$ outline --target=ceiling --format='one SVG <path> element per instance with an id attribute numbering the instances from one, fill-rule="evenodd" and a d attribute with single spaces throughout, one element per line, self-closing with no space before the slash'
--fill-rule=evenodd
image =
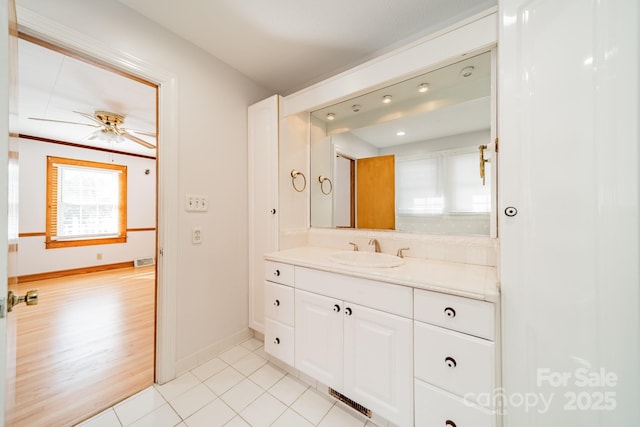
<path id="1" fill-rule="evenodd" d="M 406 43 L 436 31 L 497 4 L 497 0 L 234 0 L 180 0 L 180 2 L 152 0 L 117 0 L 193 43 L 275 93 L 286 95 Z"/>
<path id="2" fill-rule="evenodd" d="M 181 0 L 178 8 L 173 1 L 145 0 L 117 0 L 203 49 L 271 91 L 285 95 L 421 37 L 495 5 L 497 0 L 325 0 L 321 2 L 306 0 Z M 76 112 L 92 115 L 97 110 L 107 110 L 126 116 L 123 128 L 155 133 L 156 127 L 156 88 L 20 39 L 19 52 L 19 129 L 22 134 L 153 156 L 156 151 L 127 140 L 120 143 L 96 140 L 89 142 L 85 138 L 95 131 L 94 122 Z M 33 118 L 42 118 L 79 123 L 73 124 L 40 121 Z M 155 145 L 155 138 L 140 134 L 135 135 Z"/>

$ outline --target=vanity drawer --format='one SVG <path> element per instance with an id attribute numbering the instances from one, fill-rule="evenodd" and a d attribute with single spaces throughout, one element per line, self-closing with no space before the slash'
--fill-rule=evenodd
<path id="1" fill-rule="evenodd" d="M 294 286 L 294 267 L 293 265 L 274 262 L 272 261 L 265 261 L 265 280 L 273 282 L 279 283 L 290 286 Z"/>
<path id="2" fill-rule="evenodd" d="M 268 318 L 265 318 L 264 351 L 277 358 L 291 366 L 294 366 L 294 328 Z"/>
<path id="3" fill-rule="evenodd" d="M 495 386 L 495 346 L 493 342 L 420 322 L 414 321 L 415 377 L 462 397 L 468 396 L 475 401 L 479 396 L 493 393 Z"/>
<path id="4" fill-rule="evenodd" d="M 496 427 L 496 417 L 495 413 L 451 394 L 438 389 L 428 384 L 416 379 L 415 382 L 415 426 L 469 427 Z"/>
<path id="5" fill-rule="evenodd" d="M 414 293 L 414 319 L 483 338 L 494 340 L 495 331 L 494 320 L 494 305 L 488 302 L 434 292 L 416 289 Z"/>
<path id="6" fill-rule="evenodd" d="M 291 326 L 294 326 L 294 288 L 266 281 L 265 284 L 265 316 L 272 319 Z"/>

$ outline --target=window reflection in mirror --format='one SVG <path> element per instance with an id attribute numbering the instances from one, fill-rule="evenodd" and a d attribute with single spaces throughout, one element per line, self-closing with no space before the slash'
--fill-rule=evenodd
<path id="1" fill-rule="evenodd" d="M 487 52 L 388 87 L 312 112 L 311 117 L 311 176 L 316 184 L 311 186 L 311 227 L 365 228 L 458 235 L 489 235 L 492 194 L 491 168 L 487 168 L 484 186 L 479 171 L 480 160 L 478 146 L 490 144 L 492 122 L 491 53 Z M 330 179 L 332 184 L 320 184 L 320 176 Z"/>

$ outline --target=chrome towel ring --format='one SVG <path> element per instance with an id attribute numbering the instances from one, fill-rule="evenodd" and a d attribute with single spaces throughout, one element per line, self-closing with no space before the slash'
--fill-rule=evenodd
<path id="1" fill-rule="evenodd" d="M 332 188 L 333 188 L 331 180 L 328 177 L 321 175 L 317 178 L 320 184 L 321 192 L 326 195 L 328 195 L 332 192 Z M 325 193 L 324 185 L 325 181 L 329 183 L 329 190 Z"/>
<path id="2" fill-rule="evenodd" d="M 292 185 L 294 189 L 298 192 L 301 192 L 305 190 L 307 182 L 306 179 L 305 175 L 301 172 L 297 170 L 293 169 L 291 171 Z M 298 177 L 301 176 L 303 180 L 303 183 L 302 188 L 299 189 L 296 185 L 296 178 Z"/>

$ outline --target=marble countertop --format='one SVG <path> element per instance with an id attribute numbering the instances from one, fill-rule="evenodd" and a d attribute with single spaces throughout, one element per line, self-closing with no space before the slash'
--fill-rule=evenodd
<path id="1" fill-rule="evenodd" d="M 317 247 L 299 247 L 265 254 L 266 260 L 348 275 L 433 291 L 493 302 L 497 302 L 499 298 L 499 286 L 495 267 L 468 264 L 428 259 L 405 257 L 403 265 L 396 267 L 385 268 L 357 267 L 338 263 L 330 259 L 330 255 L 340 251 L 336 249 Z"/>

